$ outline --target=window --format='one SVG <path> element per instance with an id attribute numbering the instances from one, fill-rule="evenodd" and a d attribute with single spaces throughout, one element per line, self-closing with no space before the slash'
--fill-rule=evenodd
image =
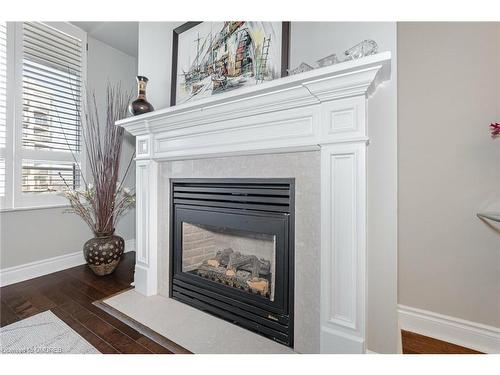
<path id="1" fill-rule="evenodd" d="M 0 85 L 5 82 L 1 89 L 0 100 L 5 98 L 4 102 L 0 102 L 0 136 L 4 135 L 4 150 L 0 157 L 0 183 L 4 182 L 3 197 L 3 208 L 32 207 L 65 204 L 64 198 L 56 194 L 57 190 L 66 185 L 78 187 L 80 183 L 80 170 L 83 166 L 82 138 L 79 111 L 83 99 L 86 65 L 86 38 L 84 32 L 67 23 L 53 23 L 26 22 L 2 24 L 4 46 L 0 54 L 6 61 L 1 67 L 5 66 L 3 82 L 0 70 Z M 5 166 L 2 170 L 2 159 Z M 0 195 L 3 190 L 0 184 Z M 1 108 L 7 109 L 2 113 Z"/>
<path id="2" fill-rule="evenodd" d="M 6 171 L 6 135 L 7 113 L 7 38 L 7 26 L 6 22 L 0 22 L 0 203 L 4 205 L 5 195 Z"/>

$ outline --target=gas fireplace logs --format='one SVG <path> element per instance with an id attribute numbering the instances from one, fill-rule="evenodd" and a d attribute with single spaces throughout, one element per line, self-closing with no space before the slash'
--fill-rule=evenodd
<path id="1" fill-rule="evenodd" d="M 218 252 L 214 258 L 204 261 L 200 267 L 196 271 L 198 275 L 215 281 L 253 293 L 269 297 L 269 281 L 271 265 L 270 261 L 258 258 L 254 255 L 244 255 L 239 252 L 234 252 L 230 247 Z"/>

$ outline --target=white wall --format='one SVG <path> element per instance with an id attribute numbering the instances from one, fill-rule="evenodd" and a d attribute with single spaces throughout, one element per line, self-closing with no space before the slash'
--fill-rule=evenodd
<path id="1" fill-rule="evenodd" d="M 394 59 L 393 66 L 393 77 L 390 83 L 380 88 L 369 102 L 369 129 L 371 144 L 369 148 L 368 203 L 369 212 L 368 225 L 368 323 L 367 340 L 369 349 L 378 352 L 396 352 L 397 346 L 397 234 L 396 230 L 397 220 L 397 182 L 396 87 L 396 23 L 316 23 L 298 22 L 291 25 L 290 66 L 294 67 L 302 61 L 313 63 L 318 59 L 334 52 L 341 52 L 364 39 L 370 38 L 378 41 L 381 51 L 392 51 Z M 147 99 L 158 109 L 170 106 L 171 49 L 173 29 L 182 23 L 160 23 L 140 22 L 139 27 L 139 45 L 138 72 L 150 78 Z M 375 196 L 384 197 L 375 201 Z"/>
<path id="2" fill-rule="evenodd" d="M 120 83 L 125 92 L 130 92 L 134 99 L 138 93 L 136 91 L 137 59 L 95 39 L 89 37 L 88 42 L 89 46 L 88 57 L 88 87 L 96 91 L 96 96 L 101 98 L 98 103 L 99 111 L 104 122 L 106 111 L 106 103 L 105 98 L 106 86 L 109 81 L 112 84 Z M 135 210 L 131 210 L 124 216 L 118 224 L 115 232 L 126 239 L 135 239 Z M 135 138 L 126 132 L 122 150 L 121 163 L 122 174 L 123 173 L 135 151 Z M 133 162 L 128 173 L 124 186 L 131 187 L 135 187 L 135 163 Z"/>
<path id="3" fill-rule="evenodd" d="M 156 110 L 170 106 L 170 99 L 172 55 L 173 30 L 184 22 L 139 22 L 139 28 L 138 59 L 138 74 L 143 75 L 149 78 L 149 82 L 147 88 L 147 99 L 153 105 Z"/>
<path id="4" fill-rule="evenodd" d="M 78 216 L 71 214 L 64 214 L 63 209 L 57 208 L 4 212 L 0 212 L 0 255 L 0 265 L 1 269 L 62 255 L 73 253 L 83 249 L 83 243 L 92 236 L 91 232 Z M 137 66 L 136 59 L 94 39 L 89 38 L 88 67 L 88 88 L 95 88 L 97 98 L 103 98 L 105 84 L 108 77 L 111 81 L 120 80 L 129 87 L 133 89 Z M 134 213 L 130 212 L 122 221 L 117 228 L 117 233 L 126 239 L 135 239 L 135 226 Z M 124 147 L 124 158 L 132 153 L 134 148 L 133 140 L 129 138 Z M 135 181 L 132 174 L 130 181 Z"/>
<path id="5" fill-rule="evenodd" d="M 500 210 L 500 140 L 491 140 L 488 131 L 489 122 L 500 121 L 500 23 L 402 23 L 398 25 L 399 163 L 399 300 L 401 304 L 493 326 L 500 327 L 500 225 L 490 226 L 476 217 L 476 212 Z"/>

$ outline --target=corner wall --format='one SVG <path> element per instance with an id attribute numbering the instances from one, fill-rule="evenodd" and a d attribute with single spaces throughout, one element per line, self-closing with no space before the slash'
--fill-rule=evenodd
<path id="1" fill-rule="evenodd" d="M 80 218 L 73 214 L 64 214 L 62 208 L 48 208 L 44 209 L 9 211 L 0 213 L 0 266 L 2 270 L 8 268 L 55 257 L 69 255 L 82 250 L 84 242 L 92 237 L 92 233 Z M 89 46 L 88 57 L 88 88 L 95 88 L 97 98 L 104 98 L 106 81 L 121 81 L 127 86 L 135 90 L 135 77 L 137 70 L 137 60 L 101 42 L 89 37 L 88 42 Z M 127 214 L 118 225 L 117 233 L 126 240 L 135 239 L 135 213 L 132 211 Z M 129 138 L 124 147 L 123 156 L 124 160 L 133 153 L 135 147 L 133 138 Z M 133 173 L 127 180 L 134 184 L 135 179 Z M 104 113 L 104 106 L 100 108 L 100 113 Z"/>
<path id="2" fill-rule="evenodd" d="M 398 23 L 398 63 L 399 183 L 399 303 L 411 307 L 500 328 L 500 225 L 486 223 L 476 217 L 476 213 L 483 211 L 500 211 L 500 140 L 492 140 L 489 135 L 488 124 L 500 121 L 500 23 Z"/>

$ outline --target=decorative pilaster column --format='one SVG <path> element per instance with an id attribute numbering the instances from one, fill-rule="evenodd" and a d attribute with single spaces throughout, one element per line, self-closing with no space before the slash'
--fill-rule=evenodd
<path id="1" fill-rule="evenodd" d="M 365 353 L 365 303 L 366 247 L 366 145 L 363 141 L 355 143 L 335 144 L 322 147 L 321 154 L 322 172 L 321 195 L 322 206 L 321 221 L 321 282 L 320 343 L 321 353 Z"/>
<path id="2" fill-rule="evenodd" d="M 321 100 L 320 142 L 321 146 L 321 277 L 320 310 L 320 353 L 365 353 L 366 349 L 366 195 L 367 186 L 366 175 L 366 149 L 368 142 L 366 120 L 367 94 L 379 71 L 379 66 L 359 72 L 355 80 L 345 75 L 306 83 L 309 90 Z M 338 96 L 341 91 L 348 97 Z M 349 86 L 344 85 L 346 81 L 350 82 Z M 340 86 L 342 90 L 332 89 Z"/>
<path id="3" fill-rule="evenodd" d="M 136 262 L 134 280 L 136 292 L 149 296 L 157 294 L 157 275 L 158 269 L 157 259 L 158 237 L 157 229 L 158 209 L 158 174 L 159 166 L 157 162 L 150 159 L 151 139 L 151 135 L 137 137 L 136 142 L 137 157 L 136 162 L 136 236 L 137 240 L 136 247 Z"/>

